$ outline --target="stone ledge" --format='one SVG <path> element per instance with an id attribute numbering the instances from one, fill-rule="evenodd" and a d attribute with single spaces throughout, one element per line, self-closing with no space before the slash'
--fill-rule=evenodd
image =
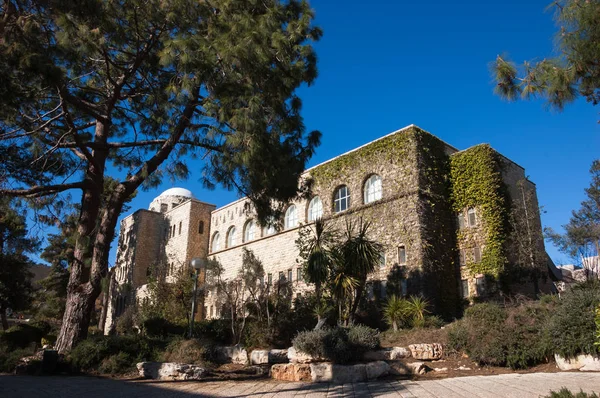
<path id="1" fill-rule="evenodd" d="M 442 358 L 443 354 L 443 346 L 438 343 L 425 343 L 421 344 L 414 344 L 407 346 L 411 352 L 412 358 L 420 360 L 438 360 Z"/>
<path id="2" fill-rule="evenodd" d="M 391 368 L 385 361 L 376 361 L 364 364 L 346 365 L 339 365 L 328 362 L 324 362 L 305 364 L 300 363 L 280 364 L 273 365 L 271 368 L 271 378 L 283 381 L 310 381 L 318 383 L 323 382 L 344 383 L 373 380 L 389 374 Z"/>
<path id="3" fill-rule="evenodd" d="M 288 349 L 272 349 L 270 350 L 253 350 L 250 355 L 250 363 L 254 365 L 267 364 L 288 363 Z"/>
<path id="4" fill-rule="evenodd" d="M 393 361 L 411 357 L 411 351 L 404 347 L 392 347 L 390 348 L 386 348 L 379 350 L 366 352 L 363 357 L 365 360 L 374 361 Z"/>
<path id="5" fill-rule="evenodd" d="M 136 365 L 139 372 L 139 375 L 144 378 L 162 380 L 201 380 L 207 373 L 206 369 L 195 365 L 175 363 L 149 362 L 141 362 Z"/>
<path id="6" fill-rule="evenodd" d="M 235 346 L 225 346 L 216 348 L 217 354 L 217 360 L 222 363 L 231 363 L 243 365 L 247 365 L 250 363 L 247 352 L 242 346 L 237 345 Z"/>
<path id="7" fill-rule="evenodd" d="M 596 371 L 595 372 L 600 371 L 600 358 L 596 356 L 583 354 L 579 355 L 574 358 L 565 358 L 555 353 L 555 360 L 557 365 L 559 369 L 564 370 Z"/>

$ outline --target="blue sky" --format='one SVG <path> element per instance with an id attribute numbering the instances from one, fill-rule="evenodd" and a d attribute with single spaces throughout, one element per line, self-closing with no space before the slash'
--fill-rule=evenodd
<path id="1" fill-rule="evenodd" d="M 555 27 L 551 11 L 544 11 L 550 0 L 513 1 L 410 1 L 312 0 L 312 5 L 316 13 L 316 23 L 325 31 L 322 40 L 315 45 L 319 59 L 319 77 L 314 85 L 300 89 L 307 130 L 320 130 L 323 134 L 322 144 L 308 166 L 314 165 L 407 125 L 414 123 L 461 150 L 484 141 L 526 169 L 526 173 L 537 185 L 540 204 L 544 206 L 543 224 L 556 229 L 568 222 L 571 210 L 577 208 L 584 196 L 583 189 L 589 185 L 589 168 L 593 159 L 599 157 L 600 129 L 598 124 L 600 107 L 594 107 L 580 99 L 560 113 L 549 111 L 542 101 L 505 102 L 493 94 L 493 84 L 488 66 L 498 54 L 507 52 L 516 62 L 553 56 Z M 193 173 L 189 181 L 172 183 L 167 181 L 156 190 L 139 193 L 131 208 L 147 208 L 150 201 L 162 191 L 173 186 L 185 186 L 199 199 L 220 206 L 238 198 L 235 193 L 219 189 L 212 191 L 205 190 Z M 558 264 L 569 261 L 547 242 L 547 250 Z M 112 265 L 115 257 L 114 247 L 110 259 Z"/>

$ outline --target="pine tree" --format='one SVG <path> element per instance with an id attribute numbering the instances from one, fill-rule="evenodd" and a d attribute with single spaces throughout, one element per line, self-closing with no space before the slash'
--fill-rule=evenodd
<path id="1" fill-rule="evenodd" d="M 528 98 L 539 96 L 545 98 L 551 106 L 560 110 L 568 103 L 581 96 L 596 106 L 600 100 L 600 48 L 600 1 L 596 0 L 579 1 L 575 0 L 559 0 L 552 3 L 555 8 L 555 19 L 559 28 L 557 35 L 557 41 L 559 48 L 559 56 L 552 58 L 546 58 L 538 62 L 525 62 L 519 69 L 516 64 L 502 56 L 498 56 L 493 65 L 494 76 L 497 83 L 495 92 L 506 99 L 513 100 L 519 97 Z"/>
<path id="2" fill-rule="evenodd" d="M 299 86 L 312 83 L 316 77 L 316 57 L 310 42 L 320 39 L 321 31 L 312 25 L 313 13 L 306 1 L 254 0 L 171 0 L 86 0 L 4 1 L 0 7 L 0 150 L 0 194 L 28 198 L 38 211 L 67 201 L 66 191 L 75 191 L 80 199 L 66 308 L 56 348 L 64 353 L 86 336 L 92 310 L 108 271 L 108 256 L 118 217 L 125 202 L 137 189 L 155 187 L 164 178 L 185 178 L 192 172 L 198 174 L 209 189 L 219 184 L 249 197 L 261 219 L 281 213 L 283 204 L 298 194 L 298 179 L 319 141 L 320 132 L 306 133 L 300 113 L 301 101 L 295 93 Z M 111 177 L 115 182 L 103 206 L 106 177 Z"/>

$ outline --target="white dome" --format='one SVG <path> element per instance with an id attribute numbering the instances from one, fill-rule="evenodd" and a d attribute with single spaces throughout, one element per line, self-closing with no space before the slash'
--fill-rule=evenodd
<path id="1" fill-rule="evenodd" d="M 174 187 L 176 188 L 171 188 L 166 190 L 159 195 L 159 197 L 176 196 L 189 198 L 193 198 L 194 197 L 191 191 L 188 190 L 184 188 Z"/>

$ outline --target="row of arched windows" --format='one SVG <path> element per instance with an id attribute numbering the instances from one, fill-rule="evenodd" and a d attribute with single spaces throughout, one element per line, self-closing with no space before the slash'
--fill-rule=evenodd
<path id="1" fill-rule="evenodd" d="M 373 174 L 365 181 L 363 192 L 363 198 L 364 204 L 372 203 L 382 198 L 382 180 L 379 175 Z M 336 213 L 342 212 L 350 208 L 351 198 L 349 188 L 345 185 L 341 185 L 334 191 L 333 202 L 333 211 Z M 225 248 L 229 248 L 237 245 L 237 229 L 233 226 L 226 232 L 225 245 L 223 248 L 220 234 L 217 232 L 213 235 L 211 243 L 211 251 L 215 252 Z M 314 196 L 308 204 L 307 213 L 307 221 L 312 222 L 323 216 L 323 203 L 319 196 Z M 292 204 L 287 208 L 284 218 L 284 230 L 296 228 L 299 224 L 298 210 L 296 205 Z M 249 220 L 244 227 L 243 236 L 243 243 L 249 242 L 260 237 L 257 224 L 254 220 Z M 271 225 L 264 228 L 262 232 L 263 237 L 269 236 L 275 234 L 277 229 Z"/>

